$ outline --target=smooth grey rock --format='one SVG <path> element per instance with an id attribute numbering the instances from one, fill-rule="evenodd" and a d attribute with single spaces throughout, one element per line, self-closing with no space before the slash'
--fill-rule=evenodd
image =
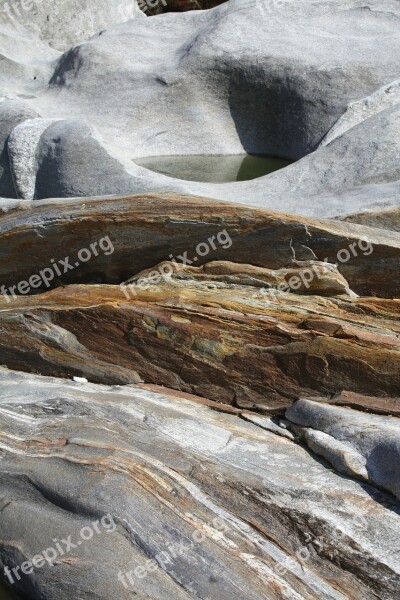
<path id="1" fill-rule="evenodd" d="M 54 119 L 47 119 L 38 118 L 34 119 L 28 119 L 13 129 L 8 139 L 8 151 L 16 192 L 19 198 L 29 200 L 33 200 L 35 196 L 36 179 L 36 175 L 38 167 L 37 160 L 37 150 L 40 139 L 45 130 L 57 121 Z"/>
<path id="2" fill-rule="evenodd" d="M 136 0 L 56 0 L 26 0 L 20 1 L 17 0 L 3 3 L 3 8 L 1 14 L 1 19 L 3 23 L 17 29 L 24 27 L 37 35 L 54 48 L 62 51 L 79 42 L 86 40 L 94 34 L 114 23 L 118 23 L 140 16 L 146 16 L 140 10 Z"/>
<path id="3" fill-rule="evenodd" d="M 365 97 L 398 75 L 400 10 L 390 15 L 377 10 L 388 5 L 377 0 L 370 3 L 376 9 L 366 14 L 351 10 L 358 2 L 340 1 L 327 7 L 325 2 L 301 2 L 296 8 L 287 3 L 285 10 L 299 25 L 299 29 L 284 28 L 262 9 L 268 8 L 268 1 L 233 0 L 211 11 L 161 15 L 154 19 L 139 19 L 116 26 L 65 54 L 60 60 L 51 82 L 52 88 L 62 91 L 62 111 L 81 103 L 81 110 L 99 130 L 107 143 L 120 147 L 121 155 L 133 158 L 144 156 L 178 154 L 211 154 L 270 153 L 297 159 L 316 149 L 320 141 L 346 109 L 349 102 Z M 322 46 L 320 37 L 304 35 L 306 23 L 320 22 L 332 36 L 327 46 Z M 370 36 L 354 35 L 354 30 L 362 23 L 371 27 Z M 390 27 L 392 36 L 379 38 L 372 28 Z M 345 43 L 352 38 L 351 50 Z"/>
<path id="4" fill-rule="evenodd" d="M 55 66 L 55 62 L 60 56 L 60 52 L 53 49 L 31 32 L 19 27 L 10 27 L 0 22 L 0 75 L 1 95 L 6 98 L 13 98 L 16 103 L 23 99 L 32 100 L 39 91 L 47 88 L 48 83 Z M 0 15 L 4 17 L 5 13 L 1 11 Z"/>
<path id="5" fill-rule="evenodd" d="M 384 87 L 397 80 L 400 55 L 400 11 L 397 1 L 370 0 L 367 6 L 358 0 L 339 0 L 333 3 L 304 1 L 282 2 L 232 0 L 210 11 L 160 15 L 155 18 L 137 19 L 115 26 L 66 52 L 53 68 L 49 86 L 39 89 L 32 103 L 43 117 L 83 121 L 103 142 L 85 157 L 84 151 L 78 156 L 80 138 L 71 130 L 69 143 L 76 151 L 63 157 L 63 181 L 55 186 L 57 161 L 48 164 L 49 185 L 41 184 L 39 198 L 65 194 L 96 195 L 113 186 L 113 194 L 163 190 L 194 194 L 313 216 L 334 216 L 349 213 L 347 193 L 366 185 L 376 184 L 374 203 L 380 204 L 379 185 L 398 180 L 399 124 L 395 106 L 381 110 L 386 104 Z M 240 154 L 245 151 L 302 160 L 284 170 L 253 181 L 224 184 L 203 184 L 178 180 L 160 175 L 136 165 L 133 161 L 141 157 L 189 154 Z M 325 147 L 319 147 L 321 141 L 347 111 L 346 128 L 354 124 L 353 116 L 365 104 L 370 118 L 349 129 Z M 92 165 L 104 161 L 108 165 L 103 175 Z"/>
<path id="6" fill-rule="evenodd" d="M 157 599 L 264 600 L 395 600 L 400 588 L 400 530 L 399 503 L 368 485 L 335 474 L 300 446 L 230 414 L 223 413 L 189 398 L 182 398 L 167 389 L 129 386 L 103 386 L 21 374 L 0 368 L 0 489 L 1 565 L 16 566 L 49 548 L 69 537 L 74 546 L 53 562 L 35 569 L 13 586 L 35 600 L 69 600 L 82 597 L 99 600 Z M 140 578 L 132 573 L 133 585 L 124 586 L 117 577 L 155 560 L 157 565 Z M 93 529 L 96 520 L 101 532 L 82 542 L 82 527 Z M 116 526 L 108 532 L 98 521 L 108 514 Z M 161 552 L 168 552 L 171 558 L 162 560 Z M 178 551 L 171 553 L 172 543 Z"/>
<path id="7" fill-rule="evenodd" d="M 17 198 L 14 182 L 13 175 L 10 165 L 8 150 L 8 139 L 10 134 L 16 126 L 28 119 L 37 117 L 37 112 L 27 104 L 26 100 L 20 99 L 13 100 L 4 98 L 0 103 L 0 148 L 2 148 L 0 156 L 0 195 L 10 198 Z"/>
<path id="8" fill-rule="evenodd" d="M 336 212 L 351 207 L 351 202 L 346 202 L 346 191 L 351 193 L 354 188 L 369 185 L 396 182 L 400 179 L 400 103 L 387 109 L 353 127 L 327 145 L 283 170 L 272 174 L 265 179 L 269 192 L 269 202 L 274 209 L 282 208 L 282 197 L 291 211 L 296 212 L 297 203 L 301 200 L 301 214 L 320 214 L 322 205 L 322 216 L 329 216 L 330 210 L 328 196 L 332 196 Z M 379 205 L 379 187 L 376 187 L 374 202 Z M 341 198 L 343 205 L 339 204 L 337 194 L 342 194 Z M 400 204 L 398 196 L 395 203 Z"/>
<path id="9" fill-rule="evenodd" d="M 374 184 L 364 185 L 345 192 L 332 194 L 322 195 L 320 198 L 320 203 L 325 205 L 326 216 L 347 220 L 347 217 L 365 212 L 377 213 L 387 210 L 392 210 L 396 211 L 400 205 L 399 201 L 400 195 L 400 180 L 394 182 L 383 184 Z M 375 226 L 371 221 L 370 225 L 366 220 L 365 225 Z"/>
<path id="10" fill-rule="evenodd" d="M 345 113 L 337 122 L 321 142 L 321 146 L 325 146 L 344 133 L 356 125 L 386 109 L 394 106 L 400 103 L 400 80 L 397 80 L 384 86 L 365 99 L 349 104 Z"/>
<path id="11" fill-rule="evenodd" d="M 368 472 L 366 466 L 366 459 L 349 444 L 337 440 L 331 436 L 322 432 L 311 429 L 301 428 L 305 440 L 310 449 L 322 456 L 333 465 L 336 470 L 347 475 L 358 477 L 367 481 L 368 479 Z"/>
<path id="12" fill-rule="evenodd" d="M 387 417 L 363 413 L 352 409 L 323 404 L 309 400 L 302 399 L 286 410 L 286 417 L 295 424 L 312 429 L 305 432 L 305 440 L 313 450 L 328 460 L 341 472 L 366 479 L 377 486 L 390 491 L 400 499 L 400 419 L 393 417 Z"/>
<path id="13" fill-rule="evenodd" d="M 35 159 L 37 166 L 36 174 L 32 172 L 29 178 L 29 189 L 34 191 L 34 197 L 39 198 L 49 195 L 53 197 L 73 197 L 89 195 L 91 189 L 95 184 L 98 193 L 104 195 L 128 192 L 132 187 L 131 179 L 122 164 L 108 154 L 95 132 L 84 122 L 67 120 L 54 122 L 45 129 L 41 136 L 35 152 Z M 16 180 L 20 172 L 20 164 L 24 175 L 26 167 L 26 160 L 13 161 L 13 168 Z M 16 144 L 13 148 L 14 156 L 16 152 Z"/>

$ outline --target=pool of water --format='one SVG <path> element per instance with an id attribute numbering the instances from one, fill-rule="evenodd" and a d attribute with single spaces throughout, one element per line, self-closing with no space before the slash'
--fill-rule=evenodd
<path id="1" fill-rule="evenodd" d="M 21 596 L 16 595 L 12 590 L 7 587 L 1 582 L 0 583 L 0 600 L 22 600 Z"/>
<path id="2" fill-rule="evenodd" d="M 224 183 L 251 180 L 266 175 L 290 165 L 293 161 L 273 157 L 249 155 L 230 155 L 208 156 L 201 155 L 169 156 L 158 156 L 133 160 L 138 165 L 173 178 L 190 181 L 213 183 Z"/>

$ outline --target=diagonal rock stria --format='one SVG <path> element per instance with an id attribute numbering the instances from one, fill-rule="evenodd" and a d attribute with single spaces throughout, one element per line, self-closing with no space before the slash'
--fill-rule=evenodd
<path id="1" fill-rule="evenodd" d="M 280 412 L 302 394 L 328 397 L 346 390 L 374 396 L 398 396 L 400 389 L 400 339 L 399 300 L 359 299 L 344 297 L 331 298 L 283 293 L 272 296 L 257 286 L 175 277 L 163 277 L 160 282 L 130 287 L 130 298 L 117 286 L 70 286 L 39 295 L 0 302 L 1 352 L 3 364 L 20 370 L 70 377 L 78 375 L 100 383 L 128 383 L 143 380 L 240 406 L 256 406 L 265 411 Z"/>
<path id="2" fill-rule="evenodd" d="M 400 500 L 400 472 L 399 468 L 400 444 L 400 419 L 393 417 L 386 417 L 361 413 L 352 409 L 334 406 L 328 406 L 305 399 L 301 399 L 286 411 L 286 418 L 294 423 L 296 432 L 300 431 L 309 447 L 332 463 L 338 471 L 369 481 L 392 492 Z"/>
<path id="3" fill-rule="evenodd" d="M 398 505 L 387 495 L 328 470 L 299 445 L 231 415 L 219 413 L 188 398 L 180 398 L 167 389 L 158 392 L 133 386 L 115 387 L 82 384 L 0 370 L 0 379 L 3 393 L 0 399 L 0 439 L 1 525 L 0 562 L 13 568 L 69 536 L 73 546 L 54 557 L 54 567 L 46 562 L 16 582 L 14 588 L 35 597 L 66 599 L 77 597 L 158 599 L 203 597 L 240 600 L 395 600 L 400 585 Z M 107 514 L 109 527 L 99 525 Z M 142 566 L 139 579 L 133 571 Z M 125 575 L 130 572 L 133 585 Z"/>
<path id="4" fill-rule="evenodd" d="M 333 220 L 303 219 L 291 215 L 188 196 L 159 193 L 126 197 L 74 199 L 57 201 L 6 203 L 4 215 L 0 215 L 0 252 L 4 259 L 0 265 L 0 285 L 13 286 L 50 265 L 51 259 L 58 260 L 69 254 L 74 263 L 79 250 L 108 235 L 114 247 L 113 254 L 100 254 L 73 270 L 53 279 L 51 286 L 80 282 L 121 283 L 140 271 L 168 259 L 171 253 L 180 262 L 179 256 L 187 253 L 187 258 L 193 261 L 197 245 L 225 230 L 229 237 L 223 245 L 209 246 L 206 257 L 197 256 L 197 265 L 214 260 L 221 260 L 251 264 L 272 269 L 286 267 L 294 257 L 298 260 L 320 260 L 339 265 L 339 270 L 356 294 L 400 298 L 400 281 L 398 275 L 398 266 L 400 258 L 400 237 L 398 233 Z"/>

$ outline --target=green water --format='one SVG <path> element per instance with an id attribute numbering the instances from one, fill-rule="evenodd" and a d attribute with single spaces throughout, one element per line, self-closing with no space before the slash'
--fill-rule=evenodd
<path id="1" fill-rule="evenodd" d="M 16 595 L 13 591 L 8 588 L 2 583 L 0 581 L 0 600 L 22 600 L 21 596 Z"/>
<path id="2" fill-rule="evenodd" d="M 246 181 L 266 175 L 290 165 L 293 161 L 272 157 L 246 154 L 242 155 L 196 156 L 192 155 L 180 156 L 160 156 L 137 159 L 133 161 L 138 165 L 167 176 L 183 180 L 212 183 L 223 183 L 241 181 Z"/>

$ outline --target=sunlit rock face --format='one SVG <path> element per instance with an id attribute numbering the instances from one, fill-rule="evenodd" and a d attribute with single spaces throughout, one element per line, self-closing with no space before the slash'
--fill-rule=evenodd
<path id="1" fill-rule="evenodd" d="M 12 144 L 4 143 L 4 157 L 12 176 L 0 181 L 0 193 L 30 199 L 140 192 L 162 189 L 251 204 L 304 215 L 332 217 L 346 213 L 349 201 L 358 213 L 373 206 L 387 205 L 380 192 L 381 185 L 399 185 L 399 117 L 398 66 L 400 59 L 400 16 L 398 2 L 372 1 L 368 9 L 355 0 L 330 3 L 233 0 L 214 9 L 130 20 L 97 33 L 93 38 L 67 50 L 62 56 L 42 56 L 30 50 L 30 65 L 23 64 L 23 39 L 17 60 L 22 72 L 15 74 L 16 64 L 2 64 L 0 71 L 7 68 L 10 96 L 18 96 L 19 113 L 10 115 L 9 105 L 0 106 L 0 131 L 5 141 L 11 135 Z M 265 155 L 299 162 L 250 182 L 204 183 L 168 177 L 140 166 L 134 161 L 148 157 L 186 155 L 240 155 L 244 153 Z M 367 187 L 365 195 L 353 192 Z"/>
<path id="2" fill-rule="evenodd" d="M 10 210 L 0 220 L 0 251 L 8 258 L 0 270 L 3 293 L 0 303 L 1 348 L 4 364 L 11 368 L 60 376 L 82 376 L 99 383 L 120 384 L 143 382 L 166 386 L 236 406 L 282 414 L 301 394 L 329 399 L 345 391 L 369 396 L 395 398 L 400 388 L 399 319 L 399 282 L 395 279 L 400 255 L 399 234 L 345 222 L 305 219 L 219 202 L 211 203 L 204 212 L 205 199 L 164 194 L 111 199 L 94 199 L 28 203 Z M 80 248 L 88 248 L 88 239 L 100 240 L 97 255 L 75 267 Z M 50 268 L 48 256 L 59 257 L 69 254 L 72 264 L 58 274 Z M 31 274 L 44 273 L 38 287 L 30 287 Z M 30 246 L 30 257 L 20 254 L 21 242 Z M 371 400 L 376 411 L 381 403 Z"/>
<path id="3" fill-rule="evenodd" d="M 59 0 L 55 2 L 51 0 L 17 0 L 2 3 L 1 22 L 17 30 L 24 28 L 35 34 L 56 50 L 64 51 L 76 44 L 86 40 L 96 33 L 116 23 L 120 23 L 139 16 L 143 16 L 135 0 Z"/>
<path id="4" fill-rule="evenodd" d="M 398 0 L 290 0 L 232 0 L 213 9 L 146 17 L 132 1 L 56 2 L 21 0 L 4 5 L 0 27 L 0 352 L 0 599 L 46 600 L 397 600 L 400 596 L 400 162 L 400 10 Z M 179 0 L 164 10 L 196 4 Z"/>
<path id="5" fill-rule="evenodd" d="M 0 369 L 1 460 L 0 475 L 2 505 L 0 559 L 12 569 L 51 547 L 46 556 L 55 562 L 44 561 L 28 576 L 14 581 L 14 588 L 34 598 L 54 598 L 53 590 L 56 585 L 58 599 L 95 595 L 99 600 L 142 598 L 176 598 L 184 600 L 201 597 L 241 600 L 323 599 L 327 600 L 396 598 L 399 582 L 400 521 L 393 497 L 364 482 L 339 475 L 286 435 L 287 429 L 265 418 L 250 422 L 252 414 L 163 388 L 143 385 L 119 387 L 70 382 Z M 363 418 L 351 413 L 349 421 Z"/>

